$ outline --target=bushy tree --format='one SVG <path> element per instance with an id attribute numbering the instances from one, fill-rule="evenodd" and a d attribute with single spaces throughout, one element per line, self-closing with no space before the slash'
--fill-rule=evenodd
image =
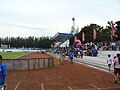
<path id="1" fill-rule="evenodd" d="M 116 34 L 115 32 L 116 36 L 116 40 L 119 41 L 120 41 L 120 21 L 117 21 L 116 24 Z"/>

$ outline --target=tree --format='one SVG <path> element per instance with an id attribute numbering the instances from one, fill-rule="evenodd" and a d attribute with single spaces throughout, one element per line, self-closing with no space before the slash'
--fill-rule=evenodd
<path id="1" fill-rule="evenodd" d="M 17 48 L 21 47 L 30 48 L 50 48 L 50 45 L 54 43 L 53 42 L 52 39 L 51 41 L 49 37 L 37 37 L 39 38 L 32 36 L 27 37 L 29 38 L 16 37 L 12 37 L 0 38 L 0 44 L 4 44 L 9 45 L 12 47 L 16 47 Z"/>
<path id="2" fill-rule="evenodd" d="M 101 42 L 107 41 L 111 41 L 111 30 L 109 26 L 105 26 L 107 27 L 104 29 L 102 29 L 102 31 L 98 33 L 98 38 L 99 36 L 98 40 L 99 38 L 99 42 L 103 41 Z"/>
<path id="3" fill-rule="evenodd" d="M 86 33 L 85 34 L 85 42 L 94 42 L 101 41 L 99 39 L 100 35 L 99 35 L 102 30 L 103 27 L 100 26 L 96 24 L 92 24 L 88 25 L 81 29 L 81 31 L 79 33 L 79 37 L 78 37 L 81 41 L 82 39 L 82 32 Z M 96 30 L 97 38 L 96 40 L 93 40 L 93 29 L 95 29 Z"/>
<path id="4" fill-rule="evenodd" d="M 120 21 L 117 21 L 116 24 L 117 24 L 116 29 L 116 34 L 115 32 L 116 36 L 116 40 L 119 41 L 120 39 Z"/>

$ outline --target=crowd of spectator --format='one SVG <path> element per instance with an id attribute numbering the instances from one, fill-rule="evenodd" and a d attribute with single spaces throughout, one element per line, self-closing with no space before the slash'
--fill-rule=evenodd
<path id="1" fill-rule="evenodd" d="M 74 56 L 74 57 L 79 58 L 83 58 L 84 55 L 89 56 L 97 56 L 99 50 L 120 50 L 120 42 L 103 42 L 95 43 L 89 42 L 91 43 L 86 43 L 81 45 L 81 47 L 79 44 L 75 46 L 67 47 L 57 47 L 52 49 L 53 52 L 57 54 L 62 54 L 64 56 L 68 56 L 69 52 L 73 52 Z"/>

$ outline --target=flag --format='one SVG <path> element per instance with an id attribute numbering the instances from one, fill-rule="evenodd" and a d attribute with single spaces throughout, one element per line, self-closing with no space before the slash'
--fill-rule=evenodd
<path id="1" fill-rule="evenodd" d="M 77 39 L 76 35 L 75 37 L 74 35 L 74 41 L 78 40 Z"/>
<path id="2" fill-rule="evenodd" d="M 97 30 L 93 29 L 93 39 L 96 40 L 96 31 Z"/>
<path id="3" fill-rule="evenodd" d="M 113 22 L 112 23 L 112 36 L 115 36 L 115 28 Z"/>
<path id="4" fill-rule="evenodd" d="M 82 32 L 82 41 L 85 41 L 85 34 L 86 33 Z"/>

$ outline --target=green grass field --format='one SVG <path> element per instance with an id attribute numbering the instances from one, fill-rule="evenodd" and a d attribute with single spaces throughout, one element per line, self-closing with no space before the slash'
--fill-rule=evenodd
<path id="1" fill-rule="evenodd" d="M 28 52 L 0 52 L 0 55 L 2 55 L 3 59 L 10 59 L 23 55 L 28 54 Z"/>

